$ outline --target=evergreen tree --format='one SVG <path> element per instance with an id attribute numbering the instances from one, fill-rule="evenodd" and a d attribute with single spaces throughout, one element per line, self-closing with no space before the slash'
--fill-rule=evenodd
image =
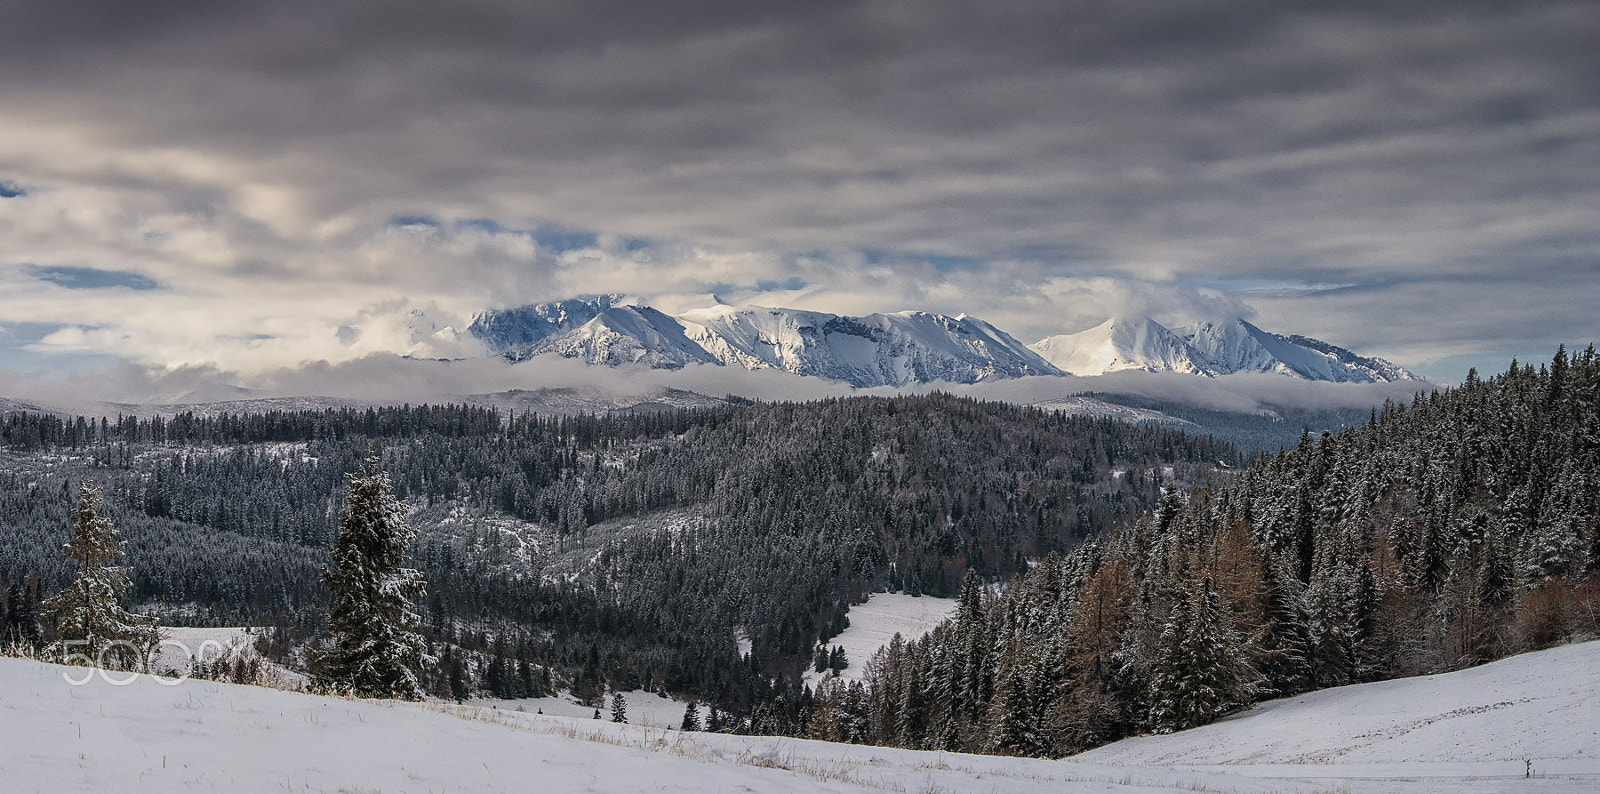
<path id="1" fill-rule="evenodd" d="M 701 731 L 701 725 L 697 705 L 692 699 L 687 703 L 684 716 L 681 724 L 680 729 L 684 731 Z"/>
<path id="2" fill-rule="evenodd" d="M 323 568 L 323 582 L 335 595 L 328 622 L 335 635 L 334 644 L 319 654 L 315 682 L 323 688 L 369 698 L 419 699 L 423 693 L 420 672 L 434 661 L 422 637 L 415 630 L 421 621 L 413 602 L 423 594 L 424 584 L 420 572 L 403 567 L 408 547 L 416 531 L 405 522 L 404 508 L 394 495 L 388 474 L 377 470 L 377 453 L 370 453 L 361 471 L 348 476 L 347 502 L 332 553 L 333 566 Z"/>
<path id="3" fill-rule="evenodd" d="M 985 751 L 1004 754 L 1035 755 L 1040 751 L 1038 737 L 1033 728 L 1032 711 L 1036 704 L 1026 684 L 1024 667 L 1018 659 L 1021 653 L 1014 642 L 1000 662 L 1004 671 L 989 711 L 987 735 L 984 747 Z"/>
<path id="4" fill-rule="evenodd" d="M 1250 662 L 1249 653 L 1223 613 L 1209 577 L 1197 577 L 1186 596 L 1175 607 L 1164 628 L 1150 684 L 1150 727 L 1157 732 L 1166 733 L 1206 723 L 1236 707 L 1250 702 L 1258 685 L 1258 677 Z"/>
<path id="5" fill-rule="evenodd" d="M 154 619 L 126 612 L 117 601 L 130 587 L 129 569 L 109 564 L 124 555 L 125 545 L 111 521 L 98 513 L 103 500 L 99 489 L 86 481 L 80 485 L 79 505 L 73 509 L 73 539 L 62 548 L 77 565 L 76 579 L 68 589 L 44 601 L 40 606 L 45 625 L 49 628 L 53 641 L 46 649 L 46 656 L 68 660 L 83 658 L 90 662 L 118 669 L 133 669 L 145 663 L 160 637 Z"/>
<path id="6" fill-rule="evenodd" d="M 38 624 L 38 610 L 41 602 L 39 578 L 37 572 L 30 572 L 26 586 L 11 581 L 4 594 L 5 610 L 3 625 L 0 625 L 0 648 L 16 645 L 35 650 L 40 646 L 40 634 Z"/>
<path id="7" fill-rule="evenodd" d="M 626 723 L 626 702 L 622 693 L 618 692 L 613 692 L 611 700 L 611 721 L 615 723 Z"/>

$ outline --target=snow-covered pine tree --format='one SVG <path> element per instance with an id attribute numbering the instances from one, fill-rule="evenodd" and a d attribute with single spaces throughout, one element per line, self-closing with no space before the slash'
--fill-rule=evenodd
<path id="1" fill-rule="evenodd" d="M 694 701 L 690 701 L 686 706 L 685 713 L 681 724 L 680 729 L 684 731 L 701 731 L 701 725 L 697 706 Z"/>
<path id="2" fill-rule="evenodd" d="M 1196 576 L 1189 582 L 1188 593 L 1176 604 L 1163 632 L 1150 683 L 1149 725 L 1156 733 L 1167 733 L 1207 723 L 1234 708 L 1251 702 L 1259 685 L 1259 676 L 1251 665 L 1248 651 L 1222 611 L 1210 576 Z"/>
<path id="3" fill-rule="evenodd" d="M 1031 671 L 1026 669 L 1022 650 L 1014 640 L 1008 646 L 1006 654 L 1000 659 L 1000 665 L 1004 672 L 998 677 L 997 690 L 989 710 L 984 752 L 1017 755 L 1039 755 L 1040 751 L 1038 737 L 1033 727 L 1033 710 L 1035 706 L 1025 678 Z"/>
<path id="4" fill-rule="evenodd" d="M 622 693 L 618 692 L 613 692 L 611 700 L 611 721 L 615 723 L 627 723 L 626 710 L 626 702 Z"/>
<path id="5" fill-rule="evenodd" d="M 849 666 L 849 660 L 842 646 L 835 645 L 829 655 L 828 663 L 827 667 L 836 673 L 841 672 Z"/>
<path id="6" fill-rule="evenodd" d="M 154 619 L 126 612 L 117 601 L 130 586 L 129 569 L 109 564 L 123 555 L 125 546 L 112 522 L 98 513 L 103 500 L 99 489 L 88 481 L 80 485 L 80 503 L 73 510 L 73 539 L 62 548 L 77 564 L 77 575 L 71 587 L 40 604 L 41 617 L 53 640 L 45 651 L 46 657 L 64 660 L 88 659 L 91 664 L 118 669 L 133 669 L 146 662 L 160 635 Z"/>
<path id="7" fill-rule="evenodd" d="M 328 620 L 335 637 L 334 644 L 320 653 L 314 681 L 320 688 L 370 698 L 420 699 L 424 692 L 419 672 L 434 661 L 423 638 L 415 630 L 421 619 L 413 604 L 423 593 L 425 583 L 418 571 L 403 567 L 408 546 L 417 532 L 405 522 L 404 509 L 394 495 L 388 474 L 379 471 L 377 454 L 370 452 L 360 472 L 347 476 L 347 502 L 332 552 L 333 565 L 323 569 L 322 580 L 335 596 Z"/>

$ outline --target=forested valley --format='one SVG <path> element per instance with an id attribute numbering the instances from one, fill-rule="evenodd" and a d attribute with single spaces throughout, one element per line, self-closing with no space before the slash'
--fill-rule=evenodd
<path id="1" fill-rule="evenodd" d="M 606 689 L 648 688 L 708 702 L 724 729 L 785 733 L 809 731 L 813 705 L 798 676 L 816 646 L 844 628 L 848 605 L 881 590 L 954 596 L 966 578 L 1001 581 L 1146 513 L 1173 487 L 1197 484 L 1243 463 L 1232 446 L 1170 430 L 934 395 L 746 405 L 652 413 L 543 417 L 464 405 L 112 419 L 12 412 L 0 425 L 0 615 L 7 638 L 28 640 L 39 598 L 66 585 L 72 568 L 61 552 L 79 482 L 92 479 L 105 493 L 104 511 L 126 539 L 134 605 L 169 624 L 273 625 L 269 649 L 279 661 L 304 666 L 307 646 L 323 641 L 329 595 L 318 578 L 338 521 L 346 477 L 373 451 L 421 531 L 410 558 L 429 583 L 420 608 L 437 663 L 428 673 L 429 689 L 442 697 L 539 695 L 559 686 L 598 704 Z"/>

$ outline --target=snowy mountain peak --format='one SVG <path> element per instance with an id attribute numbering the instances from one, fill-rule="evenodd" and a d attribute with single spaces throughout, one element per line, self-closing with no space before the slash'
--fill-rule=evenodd
<path id="1" fill-rule="evenodd" d="M 1344 348 L 1304 336 L 1285 336 L 1265 331 L 1242 319 L 1233 319 L 1198 323 L 1175 331 L 1218 374 L 1241 372 L 1272 372 L 1309 380 L 1364 383 L 1418 379 L 1414 374 L 1386 360 L 1360 356 Z"/>
<path id="2" fill-rule="evenodd" d="M 553 334 L 534 344 L 525 354 L 529 357 L 549 353 L 603 365 L 640 364 L 659 369 L 677 369 L 691 363 L 715 363 L 712 357 L 686 337 L 684 327 L 676 320 L 655 309 L 645 306 L 616 306 L 604 310 L 577 328 Z"/>
<path id="3" fill-rule="evenodd" d="M 1030 347 L 1062 371 L 1077 375 L 1096 375 L 1125 370 L 1138 370 L 1154 372 L 1180 372 L 1203 375 L 1215 374 L 1197 358 L 1193 349 L 1178 335 L 1150 318 L 1114 318 L 1085 331 L 1048 337 Z"/>
<path id="4" fill-rule="evenodd" d="M 1284 336 L 1267 332 L 1240 318 L 1205 321 L 1172 330 L 1147 317 L 1118 317 L 1085 331 L 1049 337 L 1031 345 L 1032 349 L 1063 370 L 1076 375 L 1096 375 L 1125 370 L 1186 373 L 1213 376 L 1245 372 L 1276 373 L 1303 379 L 1334 382 L 1376 382 L 1417 379 L 1411 372 L 1383 359 L 1360 356 L 1346 349 L 1304 336 Z"/>
<path id="5" fill-rule="evenodd" d="M 510 351 L 523 350 L 552 335 L 577 328 L 588 322 L 620 301 L 622 296 L 612 294 L 579 298 L 530 305 L 511 309 L 483 311 L 474 317 L 468 329 L 469 334 L 483 342 L 489 349 L 497 354 L 513 357 Z"/>

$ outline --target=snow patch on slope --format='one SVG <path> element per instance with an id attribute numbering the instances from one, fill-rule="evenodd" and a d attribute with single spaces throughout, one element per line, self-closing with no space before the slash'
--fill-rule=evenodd
<path id="1" fill-rule="evenodd" d="M 844 649 L 848 664 L 839 677 L 848 680 L 862 680 L 868 660 L 881 648 L 889 644 L 897 632 L 907 641 L 919 639 L 945 620 L 953 616 L 958 603 L 956 599 L 909 595 L 901 593 L 880 593 L 869 595 L 867 603 L 851 606 L 847 612 L 849 624 L 843 632 L 826 643 L 828 647 L 839 646 Z M 809 670 L 804 677 L 807 684 L 815 687 L 825 675 Z"/>

